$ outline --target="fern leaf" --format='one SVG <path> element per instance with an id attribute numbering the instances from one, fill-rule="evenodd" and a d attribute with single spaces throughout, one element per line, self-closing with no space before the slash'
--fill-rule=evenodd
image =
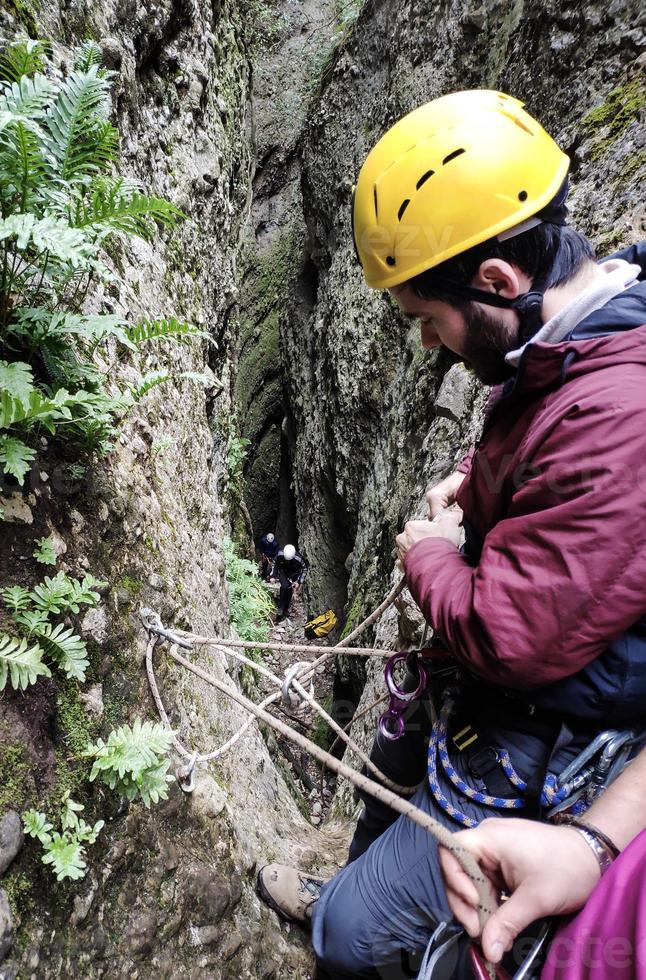
<path id="1" fill-rule="evenodd" d="M 16 437 L 0 435 L 0 465 L 3 471 L 15 477 L 19 484 L 23 485 L 26 474 L 30 471 L 32 463 L 37 453 Z"/>
<path id="2" fill-rule="evenodd" d="M 29 405 L 29 397 L 34 388 L 33 376 L 31 367 L 23 362 L 10 363 L 0 360 L 0 392 L 6 392 L 13 398 L 25 406 Z"/>
<path id="3" fill-rule="evenodd" d="M 77 202 L 73 217 L 72 224 L 79 228 L 92 228 L 96 233 L 104 234 L 112 230 L 150 240 L 156 229 L 156 224 L 173 227 L 179 219 L 186 216 L 179 209 L 165 199 L 144 195 L 137 187 L 121 178 L 113 179 L 101 178 L 92 185 L 91 192 L 80 198 Z"/>
<path id="4" fill-rule="evenodd" d="M 98 67 L 94 65 L 86 72 L 73 72 L 62 87 L 48 117 L 48 125 L 50 137 L 50 148 L 57 161 L 58 176 L 64 180 L 71 180 L 93 172 L 106 163 L 104 158 L 97 159 L 95 152 L 99 144 L 103 147 L 100 157 L 105 153 L 107 119 L 109 108 L 109 80 L 99 73 Z"/>
<path id="5" fill-rule="evenodd" d="M 54 832 L 42 858 L 44 864 L 51 865 L 58 881 L 68 878 L 75 880 L 83 878 L 87 870 L 87 866 L 84 860 L 84 849 L 78 840 L 67 834 L 62 834 Z"/>
<path id="6" fill-rule="evenodd" d="M 31 555 L 40 563 L 55 566 L 58 558 L 54 549 L 53 538 L 50 536 L 37 539 L 36 544 L 37 546 Z"/>
<path id="7" fill-rule="evenodd" d="M 72 590 L 68 598 L 69 608 L 78 614 L 80 605 L 86 605 L 90 607 L 96 606 L 100 600 L 100 593 L 93 591 L 93 587 L 104 587 L 109 583 L 99 580 L 90 575 L 86 575 L 82 581 L 71 579 L 72 586 Z"/>
<path id="8" fill-rule="evenodd" d="M 46 815 L 34 809 L 30 809 L 23 814 L 23 821 L 24 829 L 26 834 L 39 840 L 43 845 L 47 845 L 51 840 L 50 832 L 53 828 L 53 825 L 47 821 Z"/>
<path id="9" fill-rule="evenodd" d="M 31 39 L 26 41 L 20 41 L 9 44 L 0 56 L 0 79 L 12 82 L 19 82 L 22 76 L 32 76 L 42 71 L 45 65 L 46 47 L 43 42 Z"/>
<path id="10" fill-rule="evenodd" d="M 47 614 L 42 610 L 23 609 L 11 614 L 15 623 L 26 628 L 30 634 L 39 630 L 43 624 L 47 623 Z"/>
<path id="11" fill-rule="evenodd" d="M 55 84 L 44 75 L 40 73 L 36 73 L 33 78 L 23 74 L 20 78 L 4 86 L 2 92 L 2 102 L 9 111 L 18 114 L 23 114 L 32 118 L 40 118 L 48 104 L 54 96 L 57 90 Z"/>
<path id="12" fill-rule="evenodd" d="M 210 335 L 205 331 L 201 330 L 189 323 L 180 321 L 173 317 L 154 320 L 146 319 L 137 324 L 126 327 L 126 334 L 132 343 L 138 345 L 148 341 L 170 338 L 181 339 L 188 337 L 199 337 L 211 339 Z"/>
<path id="13" fill-rule="evenodd" d="M 0 691 L 4 690 L 9 679 L 14 690 L 24 690 L 30 685 L 36 682 L 39 676 L 51 677 L 51 673 L 46 665 L 42 661 L 43 650 L 37 645 L 29 647 L 26 639 L 19 639 L 0 633 Z"/>
<path id="14" fill-rule="evenodd" d="M 59 572 L 54 578 L 46 576 L 43 582 L 36 586 L 29 596 L 33 604 L 47 614 L 58 614 L 67 607 L 67 598 L 73 590 L 72 584 L 63 572 Z"/>
<path id="15" fill-rule="evenodd" d="M 149 768 L 143 771 L 137 779 L 136 784 L 142 799 L 146 807 L 150 808 L 151 804 L 167 799 L 168 795 L 168 783 L 173 781 L 173 777 L 168 775 L 168 769 L 170 765 L 170 760 L 165 760 L 157 766 Z"/>
<path id="16" fill-rule="evenodd" d="M 103 59 L 101 48 L 91 39 L 86 41 L 75 51 L 74 70 L 78 72 L 87 72 L 93 67 L 100 67 Z"/>
<path id="17" fill-rule="evenodd" d="M 172 734 L 160 723 L 143 722 L 137 717 L 132 727 L 125 725 L 111 732 L 106 743 L 99 739 L 95 745 L 90 745 L 84 755 L 95 759 L 90 776 L 91 782 L 101 773 L 103 782 L 109 780 L 116 786 L 115 777 L 122 779 L 128 774 L 134 781 L 146 768 L 157 767 L 160 763 L 159 756 L 167 753 L 172 743 Z"/>
<path id="18" fill-rule="evenodd" d="M 82 639 L 74 634 L 72 628 L 65 628 L 64 624 L 60 623 L 54 626 L 50 623 L 45 623 L 34 631 L 41 645 L 47 654 L 52 657 L 69 677 L 84 681 L 86 676 L 86 669 L 89 665 L 86 646 Z"/>
<path id="19" fill-rule="evenodd" d="M 144 376 L 136 387 L 130 389 L 128 393 L 132 398 L 136 402 L 140 401 L 151 389 L 161 384 L 168 382 L 172 378 L 169 372 L 150 372 Z"/>
<path id="20" fill-rule="evenodd" d="M 13 612 L 18 612 L 27 608 L 30 602 L 29 597 L 29 592 L 22 587 L 16 585 L 0 590 L 0 595 L 8 608 Z"/>
<path id="21" fill-rule="evenodd" d="M 4 219 L 0 219 L 0 242 L 16 236 L 16 246 L 19 251 L 24 251 L 31 242 L 38 251 L 47 252 L 61 261 L 69 263 L 75 268 L 83 266 L 96 250 L 79 229 L 71 227 L 65 219 L 49 215 L 37 220 L 33 213 L 15 213 Z"/>

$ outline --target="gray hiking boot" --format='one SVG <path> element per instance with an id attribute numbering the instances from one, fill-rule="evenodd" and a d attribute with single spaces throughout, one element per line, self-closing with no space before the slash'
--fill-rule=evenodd
<path id="1" fill-rule="evenodd" d="M 310 921 L 314 903 L 318 900 L 324 881 L 313 877 L 302 871 L 278 864 L 270 864 L 261 868 L 258 874 L 257 885 L 258 895 L 285 921 L 307 925 Z"/>

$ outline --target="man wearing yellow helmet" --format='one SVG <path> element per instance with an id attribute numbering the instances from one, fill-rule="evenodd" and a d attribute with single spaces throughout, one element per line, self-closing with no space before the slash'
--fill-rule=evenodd
<path id="1" fill-rule="evenodd" d="M 409 522 L 397 541 L 411 593 L 459 667 L 459 690 L 445 702 L 430 734 L 427 781 L 423 751 L 425 713 L 420 706 L 400 743 L 377 737 L 372 760 L 400 785 L 420 784 L 413 802 L 453 828 L 476 826 L 485 816 L 540 815 L 571 800 L 572 785 L 560 775 L 601 730 L 639 725 L 646 706 L 646 409 L 642 393 L 646 380 L 646 250 L 639 245 L 599 265 L 586 238 L 566 224 L 568 158 L 517 100 L 498 92 L 478 91 L 445 95 L 401 119 L 373 148 L 359 175 L 353 203 L 354 243 L 369 287 L 389 290 L 404 315 L 419 319 L 424 346 L 444 344 L 469 363 L 484 382 L 501 385 L 491 400 L 481 442 L 461 470 L 430 493 L 431 521 Z M 351 849 L 351 862 L 328 884 L 272 866 L 260 890 L 281 913 L 310 920 L 321 977 L 413 977 L 434 930 L 450 961 L 441 976 L 462 977 L 462 946 L 453 931 L 435 846 L 417 826 L 367 801 Z M 460 510 L 443 510 L 457 499 Z M 467 534 L 460 549 L 461 522 Z"/>

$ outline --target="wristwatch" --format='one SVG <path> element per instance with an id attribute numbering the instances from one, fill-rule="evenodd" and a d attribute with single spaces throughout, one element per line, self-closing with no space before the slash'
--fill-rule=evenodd
<path id="1" fill-rule="evenodd" d="M 570 826 L 582 836 L 594 854 L 598 862 L 602 875 L 609 869 L 614 860 L 618 856 L 619 851 L 615 844 L 602 832 L 595 827 L 581 821 L 574 817 L 565 817 L 558 820 L 561 825 Z"/>

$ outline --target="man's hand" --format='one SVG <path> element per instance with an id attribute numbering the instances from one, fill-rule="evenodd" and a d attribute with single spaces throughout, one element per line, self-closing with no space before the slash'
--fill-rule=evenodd
<path id="1" fill-rule="evenodd" d="M 429 509 L 428 514 L 431 521 L 455 502 L 456 495 L 466 475 L 466 474 L 456 471 L 439 483 L 432 487 L 427 491 L 426 498 Z"/>
<path id="2" fill-rule="evenodd" d="M 405 526 L 404 531 L 395 539 L 401 559 L 405 558 L 408 551 L 414 544 L 426 538 L 445 538 L 458 547 L 461 539 L 461 531 L 460 524 L 462 517 L 462 512 L 458 509 L 443 512 L 432 521 L 424 520 L 409 521 Z"/>
<path id="3" fill-rule="evenodd" d="M 472 853 L 489 879 L 493 896 L 497 900 L 501 889 L 511 893 L 486 924 L 481 938 L 485 958 L 497 963 L 512 946 L 517 935 L 530 923 L 545 916 L 561 915 L 575 911 L 584 905 L 600 877 L 599 863 L 584 839 L 573 828 L 547 825 L 520 819 L 493 818 L 483 821 L 477 829 L 460 832 L 454 838 Z M 454 915 L 472 937 L 479 937 L 478 896 L 474 885 L 451 854 L 440 847 L 439 852 L 450 907 Z"/>

